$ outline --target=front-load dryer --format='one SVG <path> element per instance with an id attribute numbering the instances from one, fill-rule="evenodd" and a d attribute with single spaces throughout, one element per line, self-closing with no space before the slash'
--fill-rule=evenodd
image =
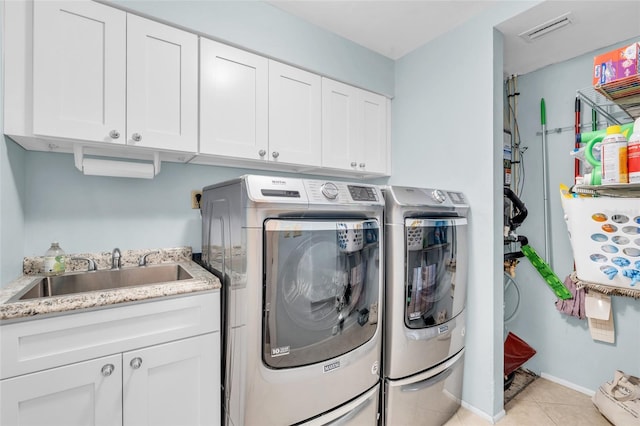
<path id="1" fill-rule="evenodd" d="M 467 223 L 468 205 L 460 192 L 397 186 L 382 187 L 385 200 L 385 237 L 386 257 L 384 354 L 383 358 L 384 390 L 383 423 L 387 425 L 416 424 L 439 426 L 455 413 L 460 404 L 464 359 L 465 309 L 468 258 Z"/>
<path id="2" fill-rule="evenodd" d="M 382 220 L 384 205 L 381 191 L 377 186 L 358 183 L 247 175 L 233 181 L 225 182 L 204 188 L 202 202 L 203 224 L 203 262 L 223 280 L 224 311 L 223 423 L 237 426 L 248 425 L 336 424 L 375 425 L 379 417 L 380 405 L 382 334 L 383 249 Z"/>

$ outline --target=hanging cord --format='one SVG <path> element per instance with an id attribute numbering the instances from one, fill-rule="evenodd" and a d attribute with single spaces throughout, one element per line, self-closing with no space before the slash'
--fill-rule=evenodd
<path id="1" fill-rule="evenodd" d="M 507 81 L 508 116 L 509 124 L 509 128 L 511 132 L 512 170 L 512 184 L 514 192 L 519 196 L 522 192 L 524 187 L 524 179 L 525 175 L 524 164 L 522 156 L 528 147 L 522 147 L 517 115 L 518 97 L 520 94 L 517 90 L 517 75 L 511 75 Z"/>

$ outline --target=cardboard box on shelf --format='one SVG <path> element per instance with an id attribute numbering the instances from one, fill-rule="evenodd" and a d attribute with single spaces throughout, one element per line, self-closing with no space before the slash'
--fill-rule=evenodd
<path id="1" fill-rule="evenodd" d="M 612 82 L 621 79 L 633 76 L 640 75 L 640 43 L 637 42 L 630 45 L 594 57 L 593 85 L 597 86 Z"/>

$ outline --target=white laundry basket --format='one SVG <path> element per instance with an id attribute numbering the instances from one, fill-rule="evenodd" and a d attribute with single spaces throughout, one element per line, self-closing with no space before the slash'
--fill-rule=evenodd
<path id="1" fill-rule="evenodd" d="M 611 286 L 626 289 L 640 290 L 640 198 L 586 197 L 569 197 L 563 194 L 561 198 L 574 256 L 577 277 L 582 280 L 606 286 Z"/>

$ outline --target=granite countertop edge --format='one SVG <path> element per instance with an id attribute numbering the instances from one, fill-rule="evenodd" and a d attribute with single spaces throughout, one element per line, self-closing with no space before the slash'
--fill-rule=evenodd
<path id="1" fill-rule="evenodd" d="M 12 301 L 11 299 L 33 283 L 40 280 L 45 276 L 41 273 L 25 274 L 4 287 L 0 288 L 0 321 L 22 319 L 35 319 L 48 314 L 80 312 L 87 309 L 110 307 L 123 303 L 149 301 L 169 296 L 189 295 L 198 292 L 216 290 L 221 288 L 221 284 L 217 277 L 192 260 L 190 249 L 164 249 L 159 251 L 155 258 L 149 257 L 150 265 L 166 263 L 178 263 L 191 274 L 193 278 L 184 280 L 114 289 L 94 291 L 49 297 Z M 25 258 L 25 265 L 34 260 Z M 131 257 L 136 258 L 137 253 L 130 252 Z"/>

